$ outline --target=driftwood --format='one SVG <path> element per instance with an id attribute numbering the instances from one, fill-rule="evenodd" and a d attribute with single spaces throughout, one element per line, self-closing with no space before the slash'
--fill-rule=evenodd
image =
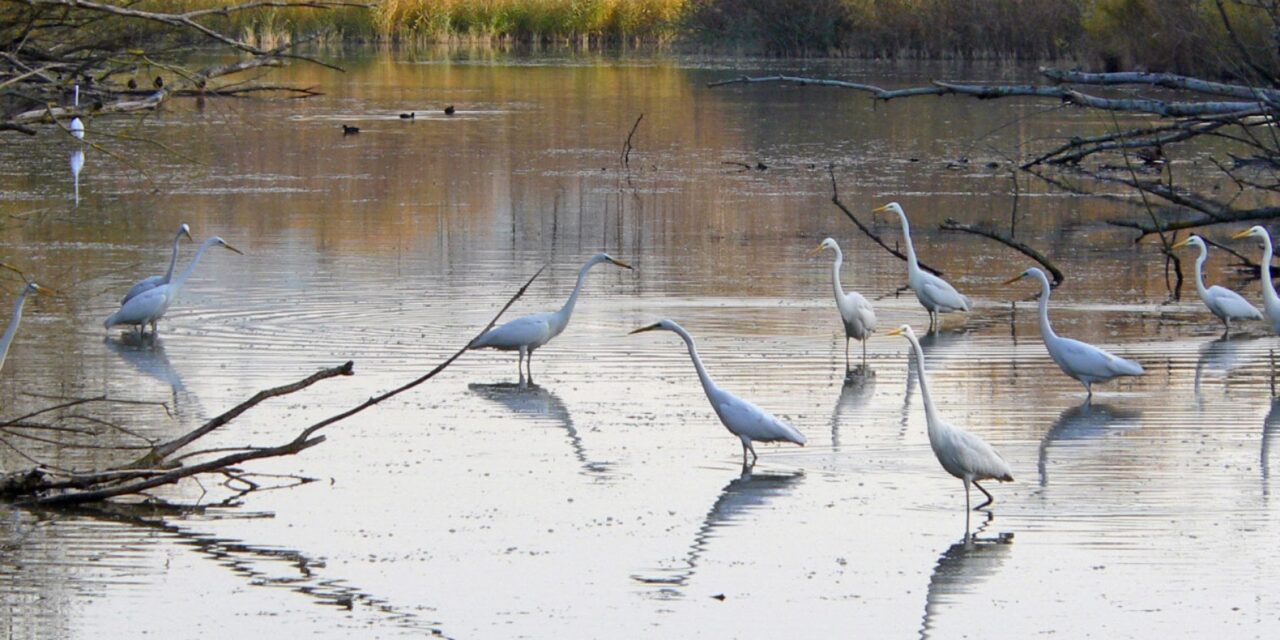
<path id="1" fill-rule="evenodd" d="M 265 401 L 304 390 L 322 381 L 355 373 L 352 362 L 320 370 L 296 382 L 264 390 L 180 437 L 143 447 L 111 447 L 119 449 L 144 448 L 146 453 L 132 462 L 109 468 L 81 471 L 58 469 L 32 459 L 34 467 L 0 475 L 0 495 L 20 504 L 59 506 L 98 502 L 121 496 L 136 495 L 198 475 L 220 474 L 242 486 L 241 494 L 254 490 L 258 485 L 236 470 L 238 465 L 254 460 L 293 455 L 324 442 L 326 438 L 319 431 L 422 384 L 439 374 L 466 352 L 472 341 L 427 373 L 412 381 L 304 428 L 291 439 L 275 446 L 238 446 L 190 450 L 193 445 Z M 73 399 L 0 424 L 0 432 L 8 433 L 19 427 L 29 427 L 34 417 L 108 398 Z M 507 302 L 477 336 L 489 330 L 544 270 L 540 268 Z M 40 424 L 33 426 L 55 429 L 67 427 Z M 0 443 L 15 447 L 0 437 Z"/>
<path id="2" fill-rule="evenodd" d="M 949 218 L 940 225 L 942 230 L 969 233 L 992 239 L 1018 251 L 1034 260 L 1047 269 L 1052 277 L 1051 287 L 1056 287 L 1064 281 L 1064 276 L 1058 267 L 1042 254 L 1024 243 L 1004 234 L 987 224 L 970 224 L 960 223 L 953 219 Z"/>

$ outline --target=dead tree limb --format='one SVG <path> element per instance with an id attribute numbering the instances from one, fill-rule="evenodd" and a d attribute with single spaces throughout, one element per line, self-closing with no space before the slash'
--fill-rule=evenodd
<path id="1" fill-rule="evenodd" d="M 869 238 L 888 252 L 906 262 L 907 257 L 895 248 L 889 246 L 881 237 L 868 227 L 847 207 L 843 204 L 839 197 L 837 182 L 835 178 L 833 165 L 828 166 L 833 191 L 832 202 L 838 208 Z M 942 272 L 920 261 L 916 261 L 920 268 L 933 274 L 941 276 Z"/>
<path id="2" fill-rule="evenodd" d="M 621 163 L 624 168 L 629 167 L 629 157 L 633 148 L 632 144 L 632 140 L 645 114 L 641 113 L 633 125 L 624 143 L 620 159 Z"/>
<path id="3" fill-rule="evenodd" d="M 1052 281 L 1051 286 L 1055 288 L 1064 281 L 1064 275 L 1057 266 L 1041 253 L 1033 248 L 1002 233 L 989 225 L 983 224 L 968 224 L 956 222 L 953 218 L 949 218 L 940 225 L 940 229 L 945 231 L 964 232 L 985 237 L 1005 245 L 1029 257 L 1047 269 L 1052 274 Z"/>

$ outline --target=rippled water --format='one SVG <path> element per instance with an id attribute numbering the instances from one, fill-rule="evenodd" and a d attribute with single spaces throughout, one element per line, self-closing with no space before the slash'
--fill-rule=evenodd
<path id="1" fill-rule="evenodd" d="M 983 239 L 936 230 L 943 218 L 1008 225 L 1014 192 L 1007 159 L 1019 149 L 1111 123 L 1045 103 L 926 99 L 875 105 L 859 94 L 785 86 L 704 88 L 712 78 L 776 70 L 904 85 L 937 76 L 1015 80 L 1027 70 L 853 63 L 770 63 L 629 55 L 454 53 L 417 56 L 350 55 L 345 76 L 300 65 L 276 78 L 323 89 L 314 101 L 176 103 L 157 115 L 89 122 L 89 134 L 116 153 L 87 152 L 75 207 L 68 146 L 51 134 L 0 146 L 0 254 L 65 295 L 32 300 L 0 381 L 6 416 L 49 403 L 30 394 L 99 395 L 166 403 L 93 409 L 150 436 L 182 433 L 261 389 L 352 359 L 358 373 L 254 409 L 217 438 L 219 445 L 282 443 L 307 424 L 416 377 L 464 343 L 541 264 L 551 265 L 511 313 L 558 308 L 587 256 L 605 249 L 638 269 L 595 268 L 568 330 L 534 358 L 535 385 L 518 386 L 513 354 L 470 353 L 439 379 L 333 428 L 325 445 L 250 469 L 319 479 L 186 516 L 143 508 L 103 512 L 7 511 L 0 525 L 5 627 L 13 637 L 270 635 L 512 637 L 814 637 L 869 633 L 878 637 L 1134 637 L 1273 636 L 1280 627 L 1280 524 L 1273 499 L 1275 339 L 1253 325 L 1225 340 L 1191 291 L 1170 302 L 1158 251 L 1104 220 L 1144 215 L 1129 204 L 1070 196 L 1020 175 L 1017 231 L 1068 273 L 1052 300 L 1056 329 L 1142 361 L 1149 375 L 1099 386 L 1093 403 L 1052 364 L 1038 337 L 1031 285 L 999 286 L 1029 262 Z M 996 444 L 1013 467 L 1016 483 L 994 486 L 994 515 L 973 514 L 966 539 L 962 486 L 934 461 L 903 339 L 875 336 L 868 347 L 873 376 L 843 383 L 843 341 L 830 295 L 830 260 L 805 254 L 828 234 L 846 249 L 845 286 L 875 300 L 882 328 L 928 320 L 904 285 L 904 265 L 867 241 L 830 203 L 832 162 L 844 201 L 861 215 L 894 198 L 912 215 L 919 253 L 978 303 L 924 340 L 933 392 L 945 416 Z M 216 233 L 248 254 L 210 251 L 151 346 L 103 332 L 101 322 L 133 279 L 163 270 L 178 223 L 190 222 L 198 240 Z M 810 438 L 808 447 L 760 446 L 760 464 L 744 474 L 738 444 L 716 421 L 676 336 L 627 331 L 667 316 L 694 333 L 710 373 L 725 387 L 788 419 Z M 19 443 L 53 463 L 81 468 L 138 453 Z M 168 498 L 216 503 L 230 493 L 209 479 L 164 493 Z M 1259 296 L 1215 251 L 1208 278 Z M 1209 186 L 1215 178 L 1201 164 L 1178 164 L 1177 176 Z M 642 112 L 628 172 L 618 169 L 622 142 Z M 110 138 L 109 134 L 150 135 L 165 148 Z M 897 222 L 880 219 L 874 228 L 896 243 Z M 25 464 L 8 448 L 0 456 L 6 470 Z"/>

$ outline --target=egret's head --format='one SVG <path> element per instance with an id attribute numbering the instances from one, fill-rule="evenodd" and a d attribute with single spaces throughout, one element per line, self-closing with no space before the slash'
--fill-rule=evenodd
<path id="1" fill-rule="evenodd" d="M 814 256 L 819 254 L 823 249 L 829 249 L 839 251 L 838 243 L 832 238 L 829 237 L 825 239 L 816 247 L 809 252 L 809 256 Z"/>
<path id="2" fill-rule="evenodd" d="M 219 236 L 214 237 L 209 240 L 213 244 L 219 245 L 231 251 L 241 255 L 244 255 L 242 251 L 232 246 L 227 243 Z"/>
<path id="3" fill-rule="evenodd" d="M 1260 239 L 1268 239 L 1269 235 L 1265 228 L 1259 225 L 1255 225 L 1248 229 L 1235 234 L 1230 238 L 1233 240 L 1237 240 L 1249 237 L 1256 237 Z"/>
<path id="4" fill-rule="evenodd" d="M 1025 277 L 1035 277 L 1043 279 L 1046 279 L 1043 272 L 1038 267 L 1031 267 L 1016 276 L 1012 277 L 1002 283 L 1004 285 L 1010 285 L 1020 280 Z"/>
<path id="5" fill-rule="evenodd" d="M 1197 235 L 1193 234 L 1181 241 L 1173 245 L 1170 249 L 1179 249 L 1188 246 L 1193 246 L 1207 251 L 1207 247 L 1203 240 Z"/>
<path id="6" fill-rule="evenodd" d="M 669 319 L 664 319 L 656 323 L 631 331 L 628 335 L 633 335 L 639 333 L 658 330 L 674 331 L 674 327 L 678 325 Z"/>
<path id="7" fill-rule="evenodd" d="M 593 262 L 597 263 L 602 262 L 608 262 L 620 267 L 632 270 L 635 268 L 628 264 L 614 258 L 606 253 L 602 252 L 593 257 Z"/>
<path id="8" fill-rule="evenodd" d="M 180 227 L 178 232 L 179 236 L 185 236 L 190 241 L 194 241 L 191 232 L 189 225 L 186 223 L 182 223 Z"/>
<path id="9" fill-rule="evenodd" d="M 887 212 L 896 214 L 900 216 L 906 216 L 901 206 L 896 202 L 891 202 L 878 208 L 872 210 L 873 215 L 877 215 L 883 212 Z"/>
<path id="10" fill-rule="evenodd" d="M 899 327 L 890 331 L 887 335 L 891 336 L 902 335 L 910 339 L 915 339 L 916 337 L 910 325 L 904 324 Z"/>
<path id="11" fill-rule="evenodd" d="M 26 286 L 26 291 L 30 293 L 36 293 L 48 295 L 56 295 L 57 292 L 52 289 L 42 286 L 34 282 L 28 282 Z"/>

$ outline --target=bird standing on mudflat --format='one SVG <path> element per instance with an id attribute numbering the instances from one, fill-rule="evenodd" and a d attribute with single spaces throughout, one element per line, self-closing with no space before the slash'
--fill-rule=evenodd
<path id="1" fill-rule="evenodd" d="M 837 309 L 840 314 L 846 337 L 846 373 L 850 370 L 848 348 L 850 338 L 859 340 L 862 345 L 862 366 L 866 369 L 866 341 L 875 330 L 877 321 L 873 306 L 858 292 L 845 292 L 840 281 L 840 271 L 843 260 L 842 251 L 834 239 L 826 238 L 814 249 L 810 252 L 810 256 L 816 255 L 825 249 L 831 249 L 835 254 L 832 270 L 832 280 Z"/>

